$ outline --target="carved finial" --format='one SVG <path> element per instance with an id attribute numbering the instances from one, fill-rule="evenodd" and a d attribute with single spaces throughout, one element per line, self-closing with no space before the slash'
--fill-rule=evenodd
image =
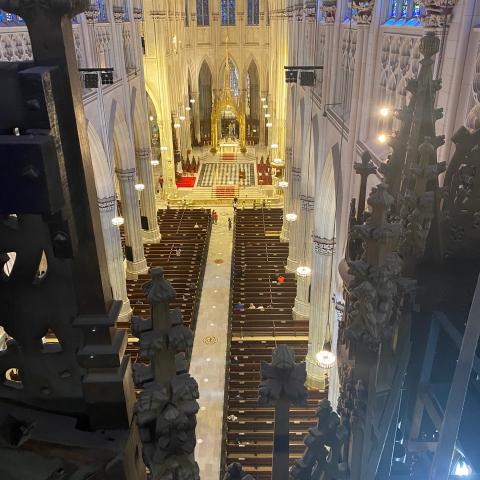
<path id="1" fill-rule="evenodd" d="M 261 362 L 261 375 L 262 379 L 259 390 L 259 403 L 264 404 L 271 404 L 277 401 L 281 396 L 286 396 L 293 404 L 304 404 L 307 397 L 307 391 L 304 385 L 306 378 L 306 367 L 305 362 L 299 363 L 295 363 L 295 352 L 287 345 L 282 344 L 275 349 L 272 355 L 272 363 Z"/>
<path id="2" fill-rule="evenodd" d="M 174 300 L 176 296 L 175 291 L 169 282 L 165 278 L 163 269 L 160 267 L 154 267 L 150 269 L 151 278 L 153 278 L 143 286 L 143 291 L 146 296 L 149 303 L 151 304 L 165 302 L 170 302 Z"/>
<path id="3" fill-rule="evenodd" d="M 454 8 L 458 0 L 420 0 L 420 6 L 422 7 L 423 13 L 421 16 L 422 25 L 427 29 L 433 29 L 442 28 L 446 25 L 448 26 L 451 22 Z"/>
<path id="4" fill-rule="evenodd" d="M 363 25 L 367 26 L 371 24 L 372 17 L 375 4 L 375 0 L 351 0 L 351 7 L 353 10 L 353 18 L 358 25 Z"/>

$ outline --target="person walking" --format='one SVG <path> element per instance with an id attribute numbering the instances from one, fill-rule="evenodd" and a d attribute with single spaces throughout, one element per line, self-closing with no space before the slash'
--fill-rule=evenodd
<path id="1" fill-rule="evenodd" d="M 230 217 L 228 219 L 228 229 L 231 230 L 232 228 L 232 221 Z"/>

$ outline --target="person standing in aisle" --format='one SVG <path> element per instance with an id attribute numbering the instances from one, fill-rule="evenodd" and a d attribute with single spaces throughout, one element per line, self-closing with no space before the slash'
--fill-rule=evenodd
<path id="1" fill-rule="evenodd" d="M 228 219 L 228 229 L 231 230 L 232 228 L 232 221 L 230 217 Z"/>

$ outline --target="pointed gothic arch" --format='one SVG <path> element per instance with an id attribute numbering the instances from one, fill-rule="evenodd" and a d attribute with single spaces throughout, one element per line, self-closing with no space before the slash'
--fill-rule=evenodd
<path id="1" fill-rule="evenodd" d="M 211 128 L 212 104 L 213 100 L 212 89 L 212 73 L 209 65 L 206 60 L 204 60 L 199 71 L 198 81 L 199 103 L 200 138 L 203 143 L 210 143 L 212 135 Z"/>
<path id="2" fill-rule="evenodd" d="M 246 93 L 245 106 L 246 118 L 247 140 L 250 143 L 258 144 L 259 140 L 261 112 L 260 97 L 260 76 L 258 67 L 253 57 L 246 72 Z"/>

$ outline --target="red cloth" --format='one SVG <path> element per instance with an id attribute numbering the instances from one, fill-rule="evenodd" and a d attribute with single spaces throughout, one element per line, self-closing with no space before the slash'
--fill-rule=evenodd
<path id="1" fill-rule="evenodd" d="M 196 179 L 196 177 L 194 176 L 184 176 L 178 179 L 177 178 L 176 184 L 178 188 L 190 188 L 194 187 Z"/>

